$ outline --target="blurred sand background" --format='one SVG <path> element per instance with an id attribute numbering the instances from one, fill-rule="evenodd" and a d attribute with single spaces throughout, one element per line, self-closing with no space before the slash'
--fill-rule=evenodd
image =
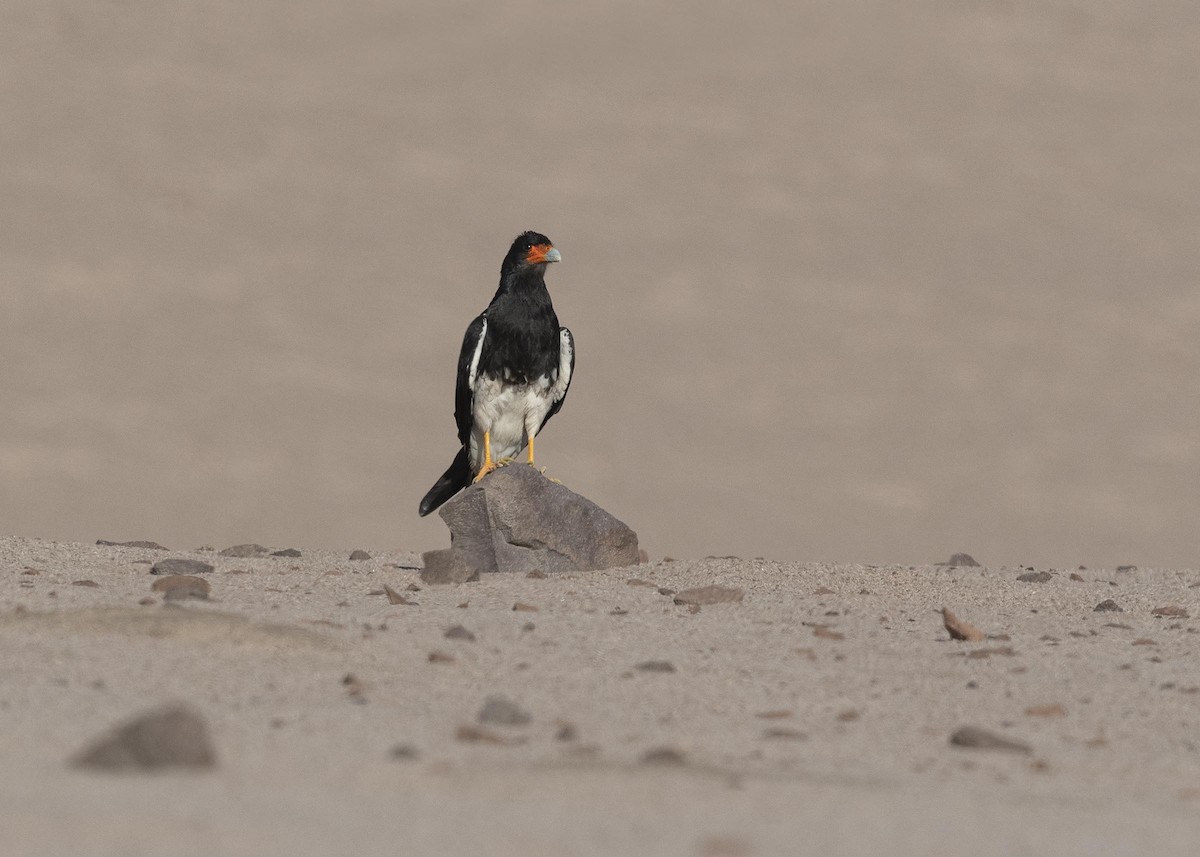
<path id="1" fill-rule="evenodd" d="M 630 522 L 652 554 L 770 556 L 778 559 L 928 562 L 962 549 L 989 563 L 1197 565 L 1200 488 L 1200 50 L 1200 22 L 1191 3 L 949 2 L 834 4 L 355 2 L 7 2 L 0 19 L 0 531 L 65 540 L 150 538 L 175 547 L 255 541 L 274 545 L 442 547 L 442 522 L 416 518 L 416 502 L 454 455 L 453 369 L 464 326 L 490 299 L 507 242 L 526 227 L 549 233 L 565 257 L 548 278 L 560 317 L 578 339 L 579 367 L 569 400 L 537 448 L 549 472 Z"/>

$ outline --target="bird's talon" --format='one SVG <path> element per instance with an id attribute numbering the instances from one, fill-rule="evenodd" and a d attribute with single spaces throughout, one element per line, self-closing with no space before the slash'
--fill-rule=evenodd
<path id="1" fill-rule="evenodd" d="M 472 479 L 473 484 L 479 482 L 486 476 L 496 468 L 494 466 L 490 468 L 485 467 L 481 469 L 479 473 Z"/>

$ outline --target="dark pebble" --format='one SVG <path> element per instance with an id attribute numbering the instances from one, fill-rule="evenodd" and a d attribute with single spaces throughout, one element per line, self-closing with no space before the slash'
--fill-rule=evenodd
<path id="1" fill-rule="evenodd" d="M 1043 583 L 1052 580 L 1052 575 L 1047 572 L 1031 572 L 1020 575 L 1016 578 L 1018 581 L 1032 583 Z"/>
<path id="2" fill-rule="evenodd" d="M 996 750 L 1012 752 L 1028 753 L 1032 751 L 1029 745 L 977 727 L 966 726 L 960 728 L 951 735 L 949 741 L 954 746 L 972 749 Z"/>
<path id="3" fill-rule="evenodd" d="M 81 587 L 94 588 L 100 588 L 99 584 L 93 580 L 87 579 L 77 580 L 72 582 L 72 585 Z"/>
<path id="4" fill-rule="evenodd" d="M 1094 612 L 1123 612 L 1123 610 L 1113 599 L 1106 599 L 1096 605 L 1093 609 Z"/>
<path id="5" fill-rule="evenodd" d="M 555 734 L 555 739 L 562 742 L 571 742 L 577 740 L 578 736 L 578 732 L 577 728 L 573 723 L 561 721 Z"/>
<path id="6" fill-rule="evenodd" d="M 456 639 L 474 642 L 476 638 L 474 634 L 461 625 L 457 625 L 450 628 L 445 632 L 444 637 L 448 639 Z"/>
<path id="7" fill-rule="evenodd" d="M 806 740 L 808 736 L 802 731 L 787 727 L 772 727 L 764 730 L 762 737 L 769 740 Z"/>
<path id="8" fill-rule="evenodd" d="M 645 672 L 668 673 L 673 673 L 677 671 L 670 661 L 655 660 L 651 660 L 637 664 L 635 669 Z"/>
<path id="9" fill-rule="evenodd" d="M 270 553 L 272 554 L 270 556 L 288 558 L 298 558 L 302 556 L 301 552 L 296 549 L 289 548 Z"/>
<path id="10" fill-rule="evenodd" d="M 395 744 L 389 751 L 390 758 L 403 761 L 414 760 L 418 758 L 419 754 L 418 750 L 412 744 Z"/>
<path id="11" fill-rule="evenodd" d="M 531 715 L 509 700 L 500 696 L 492 696 L 487 698 L 477 718 L 480 723 L 487 723 L 508 726 L 519 726 L 527 724 L 532 720 Z"/>
<path id="12" fill-rule="evenodd" d="M 364 561 L 369 560 L 372 558 L 370 554 L 365 551 L 357 549 L 350 553 L 349 560 L 354 561 Z"/>
<path id="13" fill-rule="evenodd" d="M 685 755 L 682 751 L 671 747 L 661 747 L 648 750 L 642 755 L 640 760 L 643 764 L 676 766 L 684 764 L 686 760 Z"/>

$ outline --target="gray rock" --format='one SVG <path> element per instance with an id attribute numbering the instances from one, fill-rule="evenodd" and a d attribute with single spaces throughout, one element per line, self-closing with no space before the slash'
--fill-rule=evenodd
<path id="1" fill-rule="evenodd" d="M 269 549 L 261 545 L 255 544 L 239 544 L 220 551 L 220 555 L 225 557 L 242 558 L 248 558 L 262 556 L 270 553 Z"/>
<path id="2" fill-rule="evenodd" d="M 537 469 L 521 464 L 501 468 L 465 490 L 438 510 L 451 532 L 451 549 L 424 553 L 422 580 L 428 583 L 459 583 L 477 579 L 479 575 L 494 572 L 528 572 L 537 568 L 547 573 L 594 570 L 639 564 L 637 536 L 629 527 L 590 501 L 543 476 Z"/>
<path id="3" fill-rule="evenodd" d="M 210 584 L 203 578 L 191 575 L 172 575 L 159 577 L 150 588 L 154 591 L 163 593 L 164 600 L 170 601 L 192 599 L 207 600 L 210 592 Z"/>
<path id="4" fill-rule="evenodd" d="M 291 548 L 281 550 L 272 552 L 270 555 L 274 557 L 289 558 L 298 558 L 302 556 L 301 551 Z"/>
<path id="5" fill-rule="evenodd" d="M 168 558 L 157 562 L 151 568 L 150 573 L 154 575 L 192 575 L 212 572 L 214 567 L 207 563 L 196 560 L 176 558 Z"/>
<path id="6" fill-rule="evenodd" d="M 364 550 L 356 549 L 349 554 L 349 560 L 354 561 L 364 561 L 369 560 L 372 558 L 370 554 Z"/>
<path id="7" fill-rule="evenodd" d="M 964 553 L 956 553 L 951 555 L 950 559 L 946 562 L 938 563 L 938 565 L 952 567 L 980 567 L 980 565 L 971 555 Z"/>
<path id="8" fill-rule="evenodd" d="M 80 752 L 72 761 L 73 766 L 106 770 L 149 770 L 172 767 L 201 768 L 213 767 L 216 758 L 203 717 L 184 706 L 172 706 L 144 714 L 121 725 Z"/>
<path id="9" fill-rule="evenodd" d="M 1097 604 L 1093 609 L 1094 612 L 1124 612 L 1122 608 L 1112 599 L 1107 599 Z"/>
<path id="10" fill-rule="evenodd" d="M 479 723 L 509 726 L 519 726 L 528 724 L 531 720 L 531 716 L 517 705 L 504 697 L 492 696 L 487 698 L 478 716 Z"/>

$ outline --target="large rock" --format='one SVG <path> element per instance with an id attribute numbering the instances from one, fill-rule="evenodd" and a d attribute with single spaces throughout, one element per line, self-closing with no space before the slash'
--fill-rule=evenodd
<path id="1" fill-rule="evenodd" d="M 527 572 L 537 569 L 544 572 L 581 571 L 633 565 L 639 562 L 637 535 L 629 527 L 592 502 L 543 476 L 537 469 L 520 463 L 498 469 L 448 502 L 438 512 L 451 530 L 451 549 L 425 552 L 422 579 L 429 583 L 456 583 L 475 579 L 481 574 L 493 572 Z"/>
<path id="2" fill-rule="evenodd" d="M 120 725 L 85 748 L 71 761 L 75 766 L 105 770 L 150 770 L 175 767 L 188 768 L 209 768 L 215 764 L 216 757 L 203 717 L 187 707 L 176 705 L 148 712 Z"/>

